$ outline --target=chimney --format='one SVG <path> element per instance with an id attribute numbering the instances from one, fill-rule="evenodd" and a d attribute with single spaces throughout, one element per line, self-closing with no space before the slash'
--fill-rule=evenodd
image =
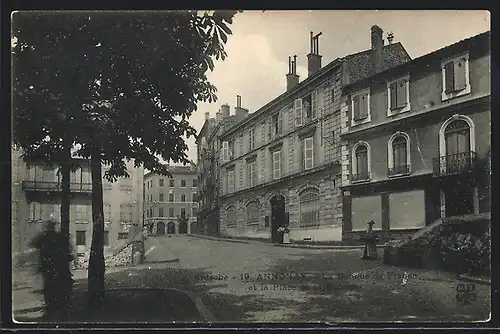
<path id="1" fill-rule="evenodd" d="M 216 113 L 216 121 L 219 121 L 223 118 L 221 113 L 220 110 Z"/>
<path id="2" fill-rule="evenodd" d="M 230 113 L 230 107 L 227 103 L 223 105 L 222 104 L 220 112 L 222 116 L 222 118 L 224 118 L 229 117 Z"/>
<path id="3" fill-rule="evenodd" d="M 209 112 L 206 112 L 205 115 L 205 120 L 209 120 L 210 116 Z"/>
<path id="4" fill-rule="evenodd" d="M 299 83 L 299 77 L 296 73 L 296 60 L 297 56 L 295 54 L 292 61 L 292 57 L 289 57 L 289 71 L 287 75 L 286 74 L 287 87 L 287 91 L 289 90 Z"/>
<path id="5" fill-rule="evenodd" d="M 382 71 L 383 67 L 383 49 L 384 45 L 383 38 L 383 31 L 378 25 L 373 25 L 371 28 L 371 48 L 373 52 L 373 61 L 375 73 Z"/>
<path id="6" fill-rule="evenodd" d="M 237 95 L 237 104 L 235 108 L 235 115 L 238 120 L 241 120 L 247 117 L 249 113 L 249 110 L 241 107 L 241 96 L 239 95 Z"/>
<path id="7" fill-rule="evenodd" d="M 316 72 L 321 69 L 321 60 L 322 56 L 320 55 L 319 54 L 319 38 L 322 34 L 321 32 L 314 36 L 312 30 L 310 33 L 310 52 L 307 56 L 308 62 L 308 76 L 310 76 Z"/>

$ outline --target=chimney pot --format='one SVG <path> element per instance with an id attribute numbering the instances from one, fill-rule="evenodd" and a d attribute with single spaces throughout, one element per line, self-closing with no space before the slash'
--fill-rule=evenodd
<path id="1" fill-rule="evenodd" d="M 205 115 L 205 120 L 208 120 L 210 117 L 209 112 L 206 112 Z"/>
<path id="2" fill-rule="evenodd" d="M 241 108 L 241 96 L 239 95 L 237 95 L 237 107 L 240 108 Z"/>
<path id="3" fill-rule="evenodd" d="M 293 55 L 293 61 L 289 55 L 289 72 L 286 76 L 286 89 L 287 91 L 294 87 L 295 85 L 299 83 L 299 77 L 296 73 L 296 61 L 297 55 Z"/>

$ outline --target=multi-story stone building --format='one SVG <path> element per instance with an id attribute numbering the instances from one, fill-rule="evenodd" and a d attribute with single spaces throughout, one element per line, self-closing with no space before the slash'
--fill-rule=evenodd
<path id="1" fill-rule="evenodd" d="M 373 25 L 371 33 L 372 49 L 337 59 L 322 68 L 318 40 L 321 33 L 315 36 L 311 33 L 311 49 L 308 55 L 308 78 L 300 82 L 296 71 L 297 57 L 289 58 L 289 72 L 286 76 L 287 88 L 285 92 L 219 136 L 222 144 L 220 169 L 221 187 L 220 206 L 221 230 L 222 234 L 277 239 L 278 226 L 289 222 L 291 239 L 324 240 L 340 240 L 342 236 L 342 203 L 339 189 L 341 178 L 339 139 L 340 131 L 340 114 L 342 86 L 405 62 L 411 59 L 399 42 L 384 46 L 383 30 Z"/>
<path id="2" fill-rule="evenodd" d="M 30 242 L 34 236 L 43 230 L 43 221 L 51 218 L 60 221 L 61 188 L 61 178 L 56 168 L 42 165 L 28 165 L 23 161 L 20 150 L 12 149 L 12 231 L 13 253 L 24 252 L 30 249 Z M 117 239 L 126 238 L 141 230 L 142 222 L 142 199 L 143 169 L 134 167 L 132 162 L 128 162 L 127 166 L 130 177 L 120 179 L 113 183 L 103 179 L 103 188 L 105 232 L 104 239 L 106 251 Z M 79 160 L 80 169 L 71 173 L 70 184 L 71 193 L 70 216 L 70 231 L 72 242 L 78 253 L 88 254 L 92 240 L 91 176 L 89 160 L 74 158 Z M 103 175 L 107 167 L 103 166 Z"/>
<path id="3" fill-rule="evenodd" d="M 241 107 L 241 96 L 238 95 L 234 115 L 230 115 L 230 106 L 225 103 L 217 113 L 215 118 L 210 118 L 208 113 L 205 114 L 205 122 L 197 137 L 198 181 L 200 185 L 198 195 L 199 204 L 198 221 L 198 233 L 213 235 L 218 235 L 220 231 L 219 202 L 220 186 L 219 172 L 220 156 L 220 146 L 219 135 L 230 127 L 248 116 L 248 110 Z"/>
<path id="4" fill-rule="evenodd" d="M 191 233 L 192 227 L 195 227 L 198 205 L 197 195 L 198 189 L 198 183 L 196 171 L 196 167 L 194 164 L 189 166 L 169 166 L 169 170 L 173 178 L 171 178 L 150 172 L 144 176 L 144 198 L 145 204 L 144 209 L 145 225 L 149 228 L 149 233 L 154 235 L 177 234 Z"/>
<path id="5" fill-rule="evenodd" d="M 371 220 L 375 222 L 374 228 L 385 238 L 399 236 L 414 232 L 441 217 L 490 211 L 490 196 L 488 172 L 488 162 L 482 170 L 480 161 L 486 162 L 491 148 L 490 68 L 490 33 L 487 32 L 456 43 L 346 87 L 341 109 L 342 139 L 343 232 L 345 239 L 358 238 L 360 231 L 367 230 L 367 222 Z"/>

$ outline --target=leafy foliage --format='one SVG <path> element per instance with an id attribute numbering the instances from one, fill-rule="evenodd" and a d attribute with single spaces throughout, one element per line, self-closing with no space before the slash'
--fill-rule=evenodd
<path id="1" fill-rule="evenodd" d="M 63 131 L 69 132 L 72 144 L 81 144 L 76 154 L 88 159 L 94 149 L 100 151 L 102 162 L 111 166 L 104 176 L 111 181 L 127 174 L 124 161 L 134 159 L 135 164 L 164 175 L 170 175 L 157 156 L 167 161 L 190 163 L 185 152 L 187 147 L 181 136 L 194 136 L 197 132 L 187 122 L 199 101 L 216 102 L 216 87 L 209 83 L 205 74 L 208 69 L 214 70 L 213 57 L 223 59 L 227 56 L 223 46 L 231 32 L 229 25 L 235 12 L 224 11 L 200 14 L 194 11 L 183 12 L 125 13 L 86 12 L 49 13 L 41 12 L 17 12 L 13 18 L 13 32 L 16 42 L 13 48 L 14 92 L 14 142 L 24 150 L 26 160 L 59 161 L 62 148 Z"/>

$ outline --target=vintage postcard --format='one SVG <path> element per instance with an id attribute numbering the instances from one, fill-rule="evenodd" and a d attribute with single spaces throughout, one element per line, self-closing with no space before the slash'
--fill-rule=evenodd
<path id="1" fill-rule="evenodd" d="M 491 205 L 491 85 L 490 16 L 488 11 L 381 11 L 310 10 L 296 11 L 214 11 L 17 11 L 12 13 L 12 199 L 13 321 L 19 324 L 108 323 L 144 324 L 269 323 L 467 323 L 488 322 L 491 309 L 490 219 Z"/>

